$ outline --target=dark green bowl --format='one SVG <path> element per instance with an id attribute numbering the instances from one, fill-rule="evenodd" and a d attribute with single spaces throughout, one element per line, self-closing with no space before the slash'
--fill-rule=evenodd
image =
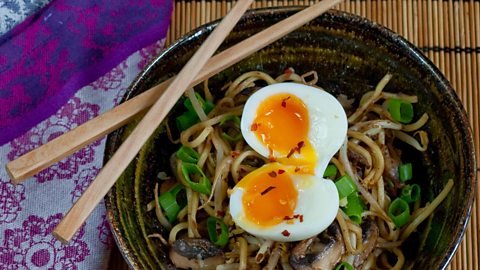
<path id="1" fill-rule="evenodd" d="M 253 70 L 263 70 L 273 75 L 280 74 L 286 67 L 293 67 L 299 73 L 314 70 L 318 71 L 320 86 L 334 94 L 344 93 L 349 97 L 359 97 L 362 93 L 372 90 L 381 78 L 388 72 L 395 75 L 385 91 L 400 91 L 418 96 L 417 116 L 426 111 L 430 117 L 427 127 L 431 142 L 428 151 L 422 154 L 411 152 L 410 157 L 416 165 L 415 173 L 424 192 L 423 198 L 429 199 L 440 191 L 451 176 L 455 182 L 453 190 L 431 218 L 424 222 L 417 233 L 410 237 L 411 244 L 407 244 L 405 269 L 445 269 L 460 243 L 469 218 L 476 183 L 474 150 L 471 130 L 463 107 L 453 89 L 437 68 L 417 49 L 403 38 L 383 27 L 367 20 L 347 13 L 332 11 L 212 78 L 209 83 L 218 86 L 246 71 Z M 153 189 L 157 172 L 168 169 L 168 157 L 174 150 L 161 127 L 130 165 L 106 198 L 108 216 L 115 239 L 127 262 L 135 269 L 166 268 L 166 256 L 156 239 L 146 238 L 148 234 L 163 231 L 152 212 L 146 213 L 146 204 L 153 199 Z M 197 29 L 168 48 L 143 71 L 131 86 L 124 99 L 130 98 L 177 73 L 214 27 L 216 22 Z M 247 14 L 221 47 L 226 48 L 240 41 L 295 12 L 299 8 L 278 8 L 251 11 Z M 106 161 L 112 154 L 133 126 L 132 124 L 109 136 L 106 151 Z"/>

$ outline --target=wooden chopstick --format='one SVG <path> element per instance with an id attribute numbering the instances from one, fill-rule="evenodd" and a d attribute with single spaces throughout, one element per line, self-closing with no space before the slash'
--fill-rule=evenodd
<path id="1" fill-rule="evenodd" d="M 85 221 L 96 206 L 105 195 L 151 135 L 156 129 L 190 84 L 203 67 L 218 48 L 251 4 L 253 0 L 243 0 L 237 2 L 231 10 L 222 20 L 183 68 L 167 88 L 164 93 L 154 104 L 132 132 L 102 169 L 95 179 L 53 231 L 53 235 L 62 242 L 67 243 Z"/>
<path id="2" fill-rule="evenodd" d="M 173 79 L 170 79 L 119 105 L 107 112 L 94 118 L 72 130 L 41 146 L 8 163 L 6 167 L 13 183 L 19 183 L 80 149 L 84 146 L 102 137 L 127 123 L 150 107 L 162 94 Z M 341 2 L 343 0 L 324 0 L 307 8 L 260 32 L 211 58 L 189 86 L 193 86 L 236 63 L 298 28 Z"/>

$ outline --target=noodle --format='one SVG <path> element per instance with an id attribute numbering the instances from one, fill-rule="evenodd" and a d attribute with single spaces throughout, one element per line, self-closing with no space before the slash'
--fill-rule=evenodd
<path id="1" fill-rule="evenodd" d="M 432 213 L 436 208 L 446 197 L 452 188 L 453 186 L 453 180 L 449 179 L 446 185 L 440 193 L 430 204 L 426 206 L 420 214 L 406 227 L 401 236 L 401 239 L 404 240 L 416 229 L 419 224 L 432 214 Z"/>
<path id="2" fill-rule="evenodd" d="M 180 208 L 175 222 L 171 225 L 160 207 L 158 196 L 159 184 L 155 185 L 154 193 L 155 199 L 147 205 L 147 211 L 154 210 L 159 223 L 169 232 L 167 236 L 153 232 L 147 237 L 160 239 L 163 245 L 167 246 L 184 237 L 208 239 L 205 226 L 208 217 L 214 217 L 224 222 L 228 229 L 228 243 L 223 247 L 224 261 L 215 269 L 296 269 L 290 262 L 292 251 L 299 242 L 285 243 L 272 241 L 251 235 L 235 224 L 228 208 L 228 201 L 233 187 L 248 173 L 269 162 L 269 160 L 256 152 L 242 139 L 236 141 L 226 140 L 224 132 L 225 128 L 220 123 L 233 117 L 241 117 L 247 96 L 265 85 L 288 81 L 315 86 L 319 79 L 315 70 L 302 74 L 297 74 L 293 68 L 288 68 L 285 72 L 273 79 L 270 75 L 260 71 L 252 71 L 243 74 L 222 88 L 220 92 L 224 97 L 213 97 L 207 80 L 203 84 L 203 93 L 205 100 L 215 105 L 207 115 L 203 110 L 201 100 L 193 89 L 188 90 L 186 95 L 191 102 L 194 111 L 200 121 L 180 132 L 177 140 L 173 140 L 173 134 L 178 134 L 166 123 L 166 131 L 170 141 L 192 149 L 197 152 L 198 156 L 194 163 L 205 173 L 211 183 L 211 190 L 201 193 L 190 187 L 182 173 L 181 167 L 183 162 L 174 155 L 171 156 L 171 165 L 174 177 L 185 189 L 187 205 Z M 409 236 L 426 218 L 430 216 L 452 189 L 453 180 L 449 180 L 443 189 L 433 201 L 425 205 L 419 201 L 412 203 L 412 212 L 409 220 L 403 227 L 397 228 L 388 211 L 392 201 L 396 199 L 401 188 L 406 183 L 395 182 L 387 172 L 392 166 L 396 151 L 392 144 L 393 139 L 402 141 L 419 151 L 426 151 L 429 143 L 427 131 L 421 130 L 427 123 L 430 117 L 425 113 L 417 120 L 410 124 L 402 124 L 394 120 L 387 109 L 388 99 L 400 99 L 410 103 L 418 103 L 418 97 L 401 93 L 391 93 L 383 91 L 392 78 L 392 74 L 386 74 L 379 82 L 373 91 L 367 92 L 360 98 L 356 110 L 354 107 L 355 101 L 342 97 L 349 108 L 353 110 L 348 117 L 349 128 L 344 142 L 338 152 L 330 161 L 338 170 L 332 180 L 345 175 L 350 176 L 365 207 L 359 219 L 364 220 L 368 219 L 376 228 L 376 242 L 369 245 L 365 240 L 363 223 L 357 223 L 340 208 L 337 213 L 336 219 L 343 242 L 341 261 L 357 264 L 358 256 L 364 256 L 361 263 L 355 266 L 359 269 L 384 268 L 399 269 L 406 263 L 402 250 L 402 244 Z M 163 176 L 162 185 L 170 181 L 171 177 Z M 347 204 L 347 197 L 340 202 L 343 207 Z M 395 264 L 390 258 L 396 258 Z"/>

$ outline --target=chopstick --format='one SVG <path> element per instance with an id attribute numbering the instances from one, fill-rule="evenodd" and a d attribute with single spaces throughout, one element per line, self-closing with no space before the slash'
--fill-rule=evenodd
<path id="1" fill-rule="evenodd" d="M 69 211 L 56 227 L 52 233 L 56 238 L 65 243 L 69 241 L 113 185 L 136 155 L 144 144 L 153 133 L 190 84 L 217 49 L 254 0 L 242 0 L 237 2 L 231 10 L 222 20 L 183 68 L 167 88 L 164 93 L 153 105 L 129 136 L 121 145 L 99 173 L 96 178 Z"/>
<path id="2" fill-rule="evenodd" d="M 162 94 L 174 78 L 172 78 L 119 105 L 107 112 L 90 120 L 74 129 L 39 147 L 8 163 L 6 169 L 13 183 L 20 183 L 37 173 L 80 149 L 84 146 L 104 136 L 129 122 L 137 116 L 146 111 Z M 221 71 L 244 59 L 253 53 L 263 48 L 298 28 L 341 2 L 343 0 L 324 0 L 305 9 L 289 17 L 212 57 L 189 86 L 193 86 Z"/>

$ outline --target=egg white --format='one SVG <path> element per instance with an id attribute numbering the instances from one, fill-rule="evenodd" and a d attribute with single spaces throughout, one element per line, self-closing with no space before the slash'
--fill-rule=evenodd
<path id="1" fill-rule="evenodd" d="M 235 223 L 243 229 L 251 234 L 270 240 L 287 242 L 303 240 L 318 234 L 327 228 L 334 220 L 338 210 L 339 204 L 339 199 L 337 190 L 335 185 L 332 181 L 320 178 L 312 175 L 296 174 L 290 174 L 298 194 L 298 198 L 294 213 L 303 215 L 303 223 L 299 218 L 288 221 L 283 221 L 277 225 L 269 226 L 263 226 L 255 224 L 246 218 L 242 202 L 242 198 L 244 193 L 244 189 L 237 186 L 234 188 L 230 198 L 230 213 Z M 290 235 L 285 237 L 282 233 L 285 229 Z"/>
<path id="2" fill-rule="evenodd" d="M 345 139 L 348 126 L 347 118 L 344 109 L 335 97 L 322 89 L 302 84 L 294 83 L 279 83 L 267 86 L 252 94 L 247 101 L 245 105 L 241 120 L 241 130 L 245 140 L 256 151 L 264 157 L 268 157 L 269 153 L 268 149 L 257 137 L 250 129 L 255 120 L 258 107 L 264 100 L 273 95 L 283 93 L 288 93 L 296 96 L 302 100 L 307 108 L 309 119 L 309 128 L 308 137 L 317 155 L 317 163 L 315 167 L 315 175 L 322 176 L 330 160 L 342 145 Z M 273 149 L 274 156 L 280 155 Z"/>

